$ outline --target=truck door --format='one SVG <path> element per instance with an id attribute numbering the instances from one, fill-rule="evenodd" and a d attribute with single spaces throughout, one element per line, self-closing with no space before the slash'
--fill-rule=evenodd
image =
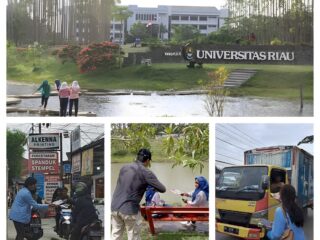
<path id="1" fill-rule="evenodd" d="M 281 186 L 283 186 L 286 182 L 287 177 L 286 175 L 286 171 L 281 169 L 273 168 L 270 173 L 270 183 L 268 207 L 269 208 L 268 215 L 268 220 L 272 222 L 274 218 L 274 214 L 276 209 L 281 203 L 278 199 L 280 195 L 279 194 Z"/>

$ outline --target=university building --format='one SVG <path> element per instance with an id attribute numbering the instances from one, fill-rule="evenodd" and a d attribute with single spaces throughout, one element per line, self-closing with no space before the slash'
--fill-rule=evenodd
<path id="1" fill-rule="evenodd" d="M 155 8 L 142 8 L 135 5 L 129 5 L 128 10 L 133 14 L 126 21 L 122 23 L 119 21 L 112 21 L 111 26 L 110 36 L 114 41 L 123 43 L 122 35 L 124 31 L 130 33 L 131 26 L 139 22 L 146 25 L 156 25 L 158 26 L 163 25 L 167 31 L 165 32 L 159 32 L 158 37 L 163 40 L 169 40 L 173 31 L 173 27 L 181 25 L 191 25 L 199 29 L 201 34 L 207 35 L 212 32 L 216 31 L 223 26 L 228 15 L 228 9 L 223 9 L 219 10 L 215 7 L 182 6 L 176 6 L 160 5 Z"/>

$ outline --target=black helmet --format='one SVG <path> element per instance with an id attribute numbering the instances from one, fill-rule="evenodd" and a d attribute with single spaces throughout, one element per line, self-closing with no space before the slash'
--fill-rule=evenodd
<path id="1" fill-rule="evenodd" d="M 28 177 L 25 181 L 24 186 L 27 187 L 31 185 L 33 185 L 37 183 L 37 180 L 33 177 Z"/>
<path id="2" fill-rule="evenodd" d="M 81 194 L 87 193 L 88 189 L 88 187 L 86 183 L 82 182 L 78 182 L 78 184 L 77 182 L 75 186 L 74 190 L 75 188 L 75 193 L 78 195 L 83 195 Z"/>
<path id="3" fill-rule="evenodd" d="M 144 162 L 148 160 L 151 160 L 152 156 L 151 152 L 147 149 L 143 148 L 139 150 L 137 156 L 137 160 L 141 162 Z"/>

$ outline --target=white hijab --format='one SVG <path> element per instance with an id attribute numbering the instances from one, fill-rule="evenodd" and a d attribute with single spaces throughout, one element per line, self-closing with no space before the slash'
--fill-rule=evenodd
<path id="1" fill-rule="evenodd" d="M 63 82 L 60 87 L 60 90 L 65 89 L 69 88 L 68 87 L 68 84 L 65 82 Z"/>
<path id="2" fill-rule="evenodd" d="M 72 84 L 72 88 L 80 88 L 79 83 L 78 85 L 78 81 L 73 81 Z"/>

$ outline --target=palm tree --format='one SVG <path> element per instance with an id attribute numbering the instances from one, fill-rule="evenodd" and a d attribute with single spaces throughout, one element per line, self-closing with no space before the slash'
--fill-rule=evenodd
<path id="1" fill-rule="evenodd" d="M 121 25 L 120 33 L 121 39 L 121 43 L 124 44 L 125 34 L 124 27 L 124 23 L 133 13 L 127 9 L 129 8 L 125 6 L 122 6 L 114 5 L 112 11 L 112 16 L 116 21 L 120 21 Z"/>

